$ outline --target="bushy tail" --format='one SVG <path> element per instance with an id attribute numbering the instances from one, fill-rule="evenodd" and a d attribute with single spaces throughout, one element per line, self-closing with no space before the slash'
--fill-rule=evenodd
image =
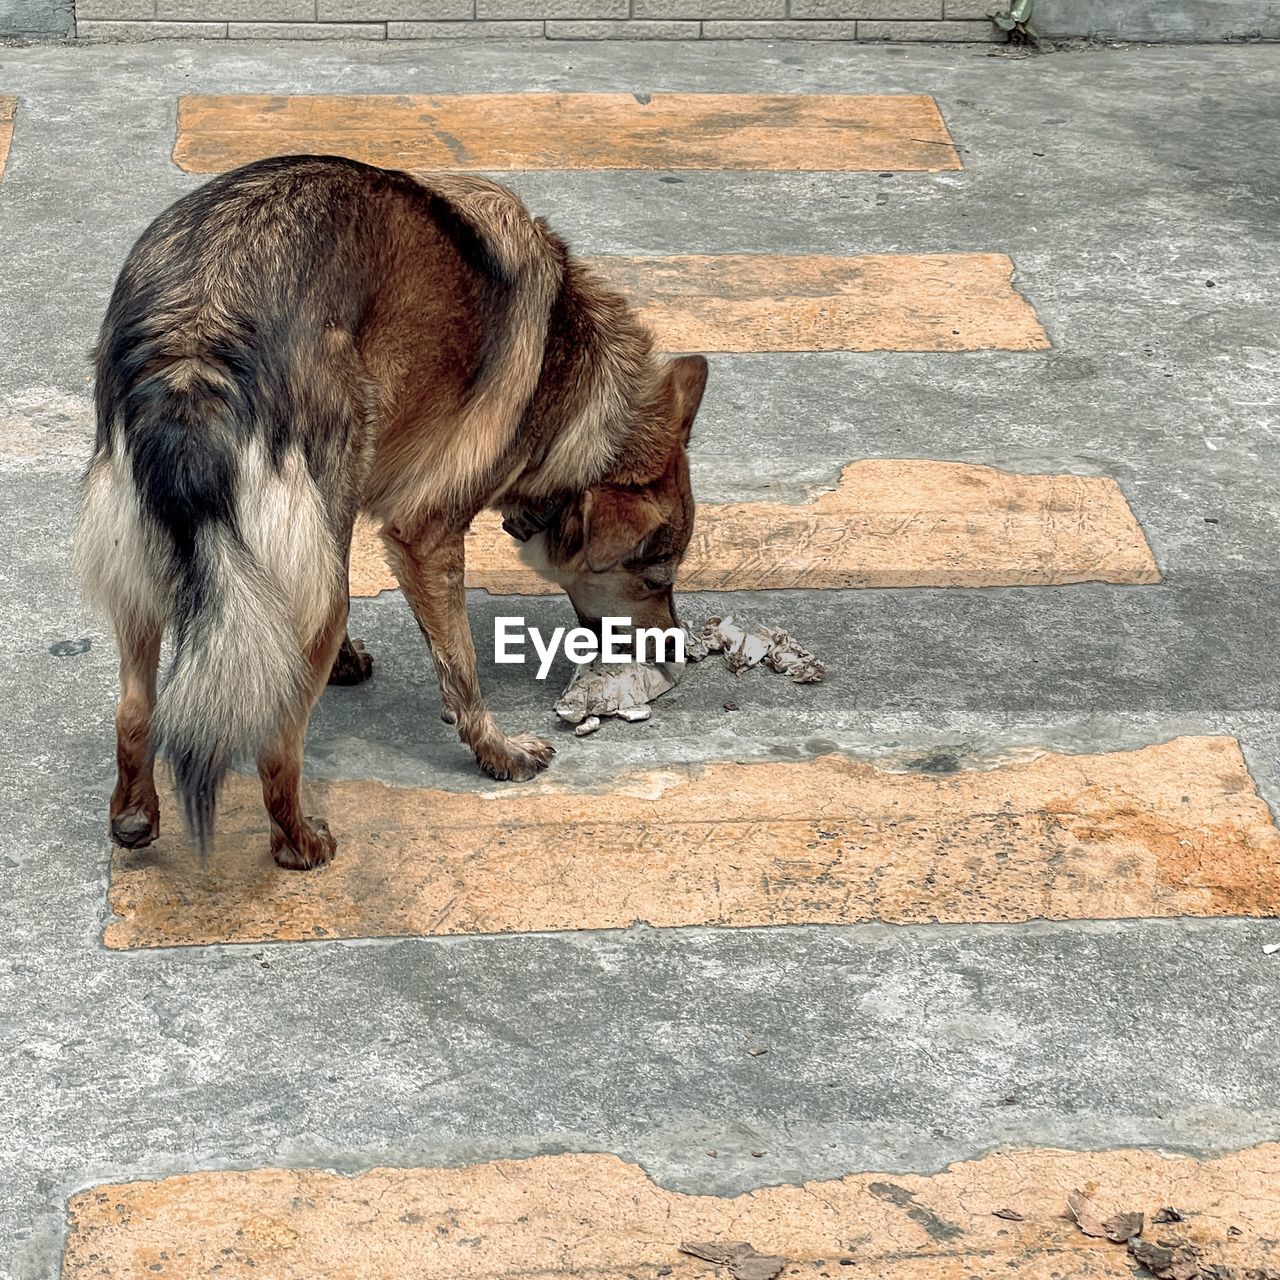
<path id="1" fill-rule="evenodd" d="M 196 535 L 192 554 L 177 583 L 174 603 L 175 641 L 173 659 L 160 691 L 152 723 L 154 750 L 171 762 L 176 786 L 190 831 L 203 855 L 212 845 L 218 791 L 225 775 L 237 759 L 254 755 L 301 703 L 308 674 L 286 593 L 233 530 L 209 525 Z"/>
<path id="2" fill-rule="evenodd" d="M 308 704 L 312 676 L 306 653 L 345 594 L 342 567 L 318 492 L 299 455 L 271 462 L 260 440 L 231 432 L 208 411 L 213 396 L 194 396 L 163 385 L 164 374 L 130 393 L 121 408 L 101 415 L 98 452 L 88 474 L 77 535 L 77 557 L 86 598 L 113 622 L 123 643 L 142 628 L 166 627 L 173 636 L 172 662 L 162 680 L 152 720 L 152 750 L 170 760 L 188 825 L 203 854 L 211 847 L 219 783 L 237 759 L 251 757 Z"/>

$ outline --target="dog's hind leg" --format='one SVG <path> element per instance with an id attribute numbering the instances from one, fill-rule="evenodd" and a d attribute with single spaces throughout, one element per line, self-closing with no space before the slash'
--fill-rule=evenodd
<path id="1" fill-rule="evenodd" d="M 275 734 L 259 754 L 257 763 L 264 799 L 271 822 L 271 854 L 276 863 L 285 869 L 306 870 L 329 863 L 337 846 L 324 819 L 303 816 L 300 791 L 305 736 L 312 709 L 331 674 L 346 633 L 348 602 L 345 594 L 333 604 L 331 614 L 307 653 L 311 674 L 310 688 L 304 689 L 298 705 L 285 715 Z"/>
<path id="2" fill-rule="evenodd" d="M 462 740 L 472 749 L 483 772 L 497 779 L 521 781 L 531 778 L 547 765 L 555 747 L 530 732 L 511 737 L 502 732 L 486 705 L 479 684 L 476 657 L 467 615 L 464 582 L 464 529 L 429 527 L 410 541 L 388 526 L 381 532 L 396 576 L 431 649 L 441 690 L 445 717 L 452 716 Z"/>
<path id="3" fill-rule="evenodd" d="M 117 782 L 110 803 L 110 832 L 116 843 L 129 849 L 150 845 L 159 835 L 159 804 L 154 784 L 151 725 L 156 696 L 162 628 L 159 621 L 149 620 L 130 626 L 117 626 L 117 641 L 120 657 L 121 696 L 116 715 L 117 753 Z"/>
<path id="4" fill-rule="evenodd" d="M 370 678 L 373 672 L 373 659 L 366 649 L 362 640 L 352 638 L 345 630 L 338 653 L 328 677 L 328 683 L 339 686 L 352 686 L 362 683 Z M 343 578 L 344 583 L 349 582 L 351 542 L 355 520 L 355 510 L 346 513 L 337 525 L 342 535 L 342 544 L 345 548 Z"/>

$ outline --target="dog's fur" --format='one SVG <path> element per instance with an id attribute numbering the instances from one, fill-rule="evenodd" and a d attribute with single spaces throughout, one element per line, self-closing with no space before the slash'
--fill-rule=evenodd
<path id="1" fill-rule="evenodd" d="M 445 712 L 489 775 L 524 780 L 546 765 L 553 748 L 532 734 L 504 735 L 483 703 L 465 609 L 463 535 L 480 509 L 497 507 L 533 565 L 565 586 L 582 621 L 631 615 L 635 626 L 673 626 L 672 579 L 691 535 L 693 513 L 685 446 L 707 377 L 702 356 L 658 362 L 646 329 L 510 192 L 481 178 L 412 176 L 330 157 L 286 157 L 259 162 L 218 178 L 170 207 L 141 237 L 121 270 L 96 352 L 97 443 L 84 488 L 76 551 L 87 598 L 113 622 L 120 650 L 122 694 L 117 716 L 118 782 L 110 807 L 113 838 L 135 848 L 159 834 L 152 755 L 168 756 L 191 829 L 203 850 L 211 840 L 218 782 L 237 757 L 257 752 L 277 863 L 313 867 L 331 858 L 335 844 L 323 822 L 302 817 L 299 798 L 303 738 L 311 708 L 327 678 L 349 683 L 368 673 L 369 659 L 346 639 L 347 561 L 354 520 L 362 510 L 379 520 L 391 564 L 433 652 Z M 160 643 L 172 631 L 174 657 L 157 696 Z"/>

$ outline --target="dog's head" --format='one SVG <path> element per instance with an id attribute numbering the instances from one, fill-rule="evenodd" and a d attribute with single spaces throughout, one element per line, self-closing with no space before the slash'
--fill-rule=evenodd
<path id="1" fill-rule="evenodd" d="M 703 356 L 684 356 L 664 365 L 650 420 L 651 457 L 639 472 L 593 486 L 563 513 L 559 541 L 576 549 L 553 570 L 570 597 L 581 622 L 589 627 L 607 617 L 630 617 L 633 627 L 669 629 L 678 625 L 673 600 L 674 581 L 693 532 L 694 512 L 686 447 L 707 380 L 708 364 Z"/>

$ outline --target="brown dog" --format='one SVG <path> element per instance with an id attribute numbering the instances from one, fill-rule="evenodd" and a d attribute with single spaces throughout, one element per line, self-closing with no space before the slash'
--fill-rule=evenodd
<path id="1" fill-rule="evenodd" d="M 505 735 L 483 701 L 464 603 L 464 535 L 478 511 L 495 506 L 535 567 L 564 585 L 582 621 L 625 615 L 637 626 L 673 627 L 672 583 L 694 521 L 685 446 L 706 380 L 702 356 L 657 362 L 649 336 L 622 299 L 605 289 L 509 191 L 477 177 L 417 178 L 332 157 L 285 157 L 258 162 L 218 178 L 170 207 L 138 240 L 120 274 L 97 347 L 97 441 L 84 489 L 76 552 L 87 596 L 115 625 L 123 688 L 117 716 L 118 782 L 111 803 L 111 835 L 128 848 L 148 844 L 159 832 L 152 755 L 169 757 L 189 823 L 203 851 L 211 841 L 218 783 L 237 758 L 256 752 L 277 863 L 299 869 L 326 863 L 336 847 L 325 823 L 302 816 L 299 795 L 303 741 L 312 706 L 330 673 L 346 681 L 367 673 L 367 660 L 346 641 L 347 563 L 354 519 L 363 510 L 379 520 L 390 561 L 434 657 L 445 711 L 488 775 L 525 780 L 545 766 L 554 749 L 534 734 Z M 173 662 L 156 697 L 161 636 L 173 631 Z"/>

